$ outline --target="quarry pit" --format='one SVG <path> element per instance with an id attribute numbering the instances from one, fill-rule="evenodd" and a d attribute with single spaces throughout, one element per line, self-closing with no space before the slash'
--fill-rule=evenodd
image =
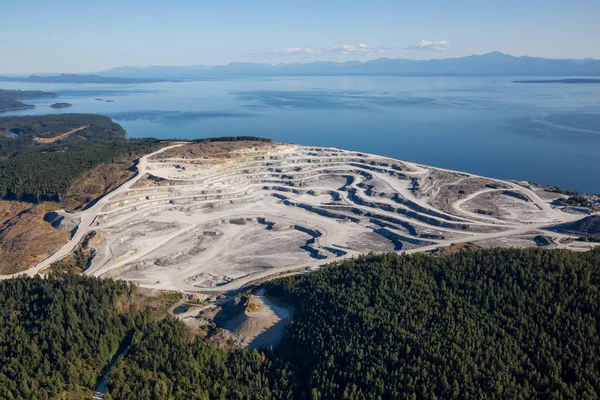
<path id="1" fill-rule="evenodd" d="M 314 270 L 325 264 L 372 252 L 421 252 L 464 243 L 485 246 L 533 247 L 541 244 L 535 237 L 545 236 L 544 246 L 585 250 L 581 244 L 562 240 L 569 235 L 543 229 L 582 218 L 553 206 L 535 187 L 353 151 L 331 148 L 249 141 L 232 143 L 183 143 L 172 145 L 140 159 L 135 177 L 85 210 L 73 215 L 78 225 L 70 242 L 56 254 L 26 273 L 35 273 L 71 252 L 78 243 L 91 234 L 94 256 L 84 274 L 122 279 L 153 289 L 199 293 L 222 292 L 239 289 L 248 283 L 286 274 Z"/>

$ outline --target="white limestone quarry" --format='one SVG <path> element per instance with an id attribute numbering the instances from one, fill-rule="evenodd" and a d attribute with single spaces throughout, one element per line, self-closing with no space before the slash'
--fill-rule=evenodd
<path id="1" fill-rule="evenodd" d="M 515 183 L 456 171 L 445 170 L 374 155 L 338 149 L 283 144 L 257 145 L 223 156 L 194 158 L 185 155 L 185 148 L 200 144 L 181 144 L 141 158 L 137 176 L 80 214 L 81 222 L 74 239 L 49 261 L 53 262 L 68 254 L 85 234 L 96 231 L 95 256 L 85 275 L 125 279 L 149 288 L 193 292 L 225 291 L 239 288 L 251 281 L 305 268 L 312 269 L 331 261 L 345 259 L 362 253 L 389 251 L 410 252 L 429 251 L 445 245 L 467 242 L 523 246 L 523 237 L 536 236 L 541 228 L 580 218 L 554 208 L 535 191 Z M 544 231 L 544 235 L 558 240 L 565 235 Z M 35 273 L 49 264 L 44 262 L 27 273 Z"/>

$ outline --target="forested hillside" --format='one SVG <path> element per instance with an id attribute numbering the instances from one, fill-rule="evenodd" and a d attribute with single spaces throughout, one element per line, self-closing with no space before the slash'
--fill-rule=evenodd
<path id="1" fill-rule="evenodd" d="M 132 399 L 462 399 L 528 399 L 532 398 L 597 399 L 600 393 L 600 250 L 580 254 L 561 250 L 465 250 L 443 257 L 427 255 L 400 256 L 393 254 L 370 256 L 332 266 L 311 274 L 280 279 L 266 285 L 270 296 L 278 296 L 295 305 L 294 319 L 275 354 L 269 355 L 242 350 L 224 352 L 200 335 L 195 335 L 174 319 L 154 320 L 149 312 L 126 306 L 133 290 L 123 283 L 75 276 L 51 276 L 46 279 L 20 278 L 0 283 L 0 398 L 30 399 L 71 398 L 90 393 L 100 373 L 122 342 L 132 337 L 130 351 L 111 373 L 107 398 Z"/>
<path id="2" fill-rule="evenodd" d="M 110 362 L 121 344 L 133 340 L 127 361 L 115 369 L 111 379 L 112 399 L 279 399 L 288 398 L 293 387 L 291 382 L 276 383 L 282 372 L 277 371 L 271 362 L 255 352 L 237 351 L 226 353 L 201 336 L 195 338 L 180 321 L 169 319 L 157 321 L 149 309 L 135 301 L 136 291 L 125 283 L 73 275 L 51 275 L 46 278 L 18 278 L 0 282 L 0 399 L 89 399 L 104 369 Z M 278 390 L 279 385 L 287 391 Z"/>
<path id="3" fill-rule="evenodd" d="M 64 198 L 70 186 L 86 172 L 104 163 L 114 163 L 126 158 L 144 154 L 159 148 L 160 144 L 157 139 L 126 139 L 124 129 L 107 117 L 89 114 L 63 114 L 59 115 L 12 117 L 0 118 L 0 139 L 0 198 L 37 202 L 46 200 L 59 201 Z M 45 140 L 81 128 L 77 132 L 53 142 Z M 12 137 L 7 134 L 12 133 Z"/>
<path id="4" fill-rule="evenodd" d="M 478 398 L 516 399 L 543 398 L 596 399 L 600 397 L 600 251 L 581 253 L 558 251 L 497 249 L 486 251 L 464 251 L 451 256 L 437 257 L 426 255 L 398 256 L 394 254 L 366 257 L 304 276 L 287 278 L 267 285 L 270 293 L 282 296 L 297 306 L 294 319 L 279 348 L 279 357 L 299 366 L 299 386 L 304 389 L 305 398 L 321 399 Z"/>
<path id="5" fill-rule="evenodd" d="M 144 314 L 133 316 L 118 310 L 116 302 L 129 291 L 127 284 L 70 275 L 58 277 L 38 278 L 21 278 L 0 282 L 0 365 L 0 399 L 42 399 L 55 398 L 62 394 L 70 394 L 72 398 L 79 398 L 91 392 L 102 370 L 111 359 L 129 330 L 144 323 Z"/>
<path id="6" fill-rule="evenodd" d="M 127 358 L 114 369 L 109 380 L 109 388 L 112 398 L 119 399 L 248 399 L 294 399 L 294 376 L 281 362 L 269 359 L 255 351 L 239 350 L 228 352 L 219 349 L 203 337 L 193 337 L 184 325 L 178 321 L 164 320 L 158 323 L 145 325 L 142 331 L 137 332 Z"/>

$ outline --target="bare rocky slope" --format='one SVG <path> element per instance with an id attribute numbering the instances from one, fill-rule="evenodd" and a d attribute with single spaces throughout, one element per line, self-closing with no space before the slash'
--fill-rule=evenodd
<path id="1" fill-rule="evenodd" d="M 558 230 L 563 232 L 581 236 L 589 236 L 600 237 L 600 215 L 593 215 L 584 218 L 580 220 L 558 226 Z"/>

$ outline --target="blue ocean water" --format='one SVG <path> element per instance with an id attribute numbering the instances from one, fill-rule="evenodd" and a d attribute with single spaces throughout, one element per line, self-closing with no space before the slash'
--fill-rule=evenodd
<path id="1" fill-rule="evenodd" d="M 54 110 L 48 106 L 58 99 L 44 99 L 25 101 L 37 105 L 36 109 L 0 114 L 17 115 L 76 112 L 105 114 L 124 126 L 130 137 L 189 138 L 246 135 L 268 137 L 274 140 L 310 145 L 331 146 L 374 153 L 436 166 L 466 171 L 504 179 L 522 179 L 590 193 L 600 193 L 600 84 L 534 84 L 512 83 L 520 77 L 433 77 L 294 77 L 286 78 L 154 83 L 129 85 L 2 83 L 0 87 L 7 89 L 34 89 L 58 92 L 60 101 L 72 103 L 74 107 Z"/>

